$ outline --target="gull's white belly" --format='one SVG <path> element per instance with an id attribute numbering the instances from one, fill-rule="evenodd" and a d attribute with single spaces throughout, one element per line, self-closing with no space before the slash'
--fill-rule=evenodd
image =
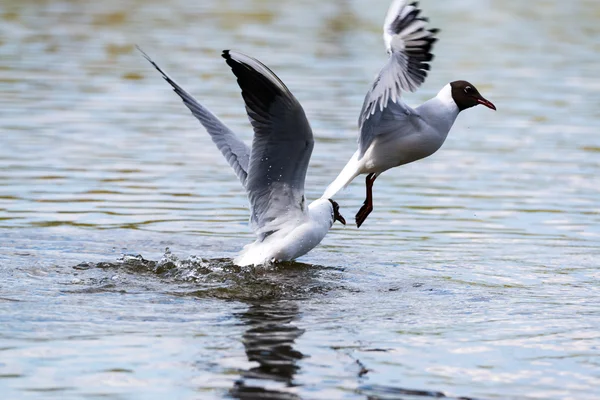
<path id="1" fill-rule="evenodd" d="M 234 261 L 235 264 L 241 266 L 256 265 L 280 261 L 291 261 L 307 253 L 319 244 L 328 232 L 330 225 L 316 224 L 308 221 L 289 231 L 283 231 L 276 232 L 261 242 L 257 241 L 246 246 L 241 253 Z"/>
<path id="2" fill-rule="evenodd" d="M 383 135 L 374 139 L 371 145 L 367 150 L 362 158 L 363 164 L 361 171 L 363 173 L 381 173 L 389 169 L 425 158 L 436 152 L 444 142 L 438 135 L 425 132 L 421 132 L 410 135 L 401 137 L 396 137 L 392 135 Z"/>

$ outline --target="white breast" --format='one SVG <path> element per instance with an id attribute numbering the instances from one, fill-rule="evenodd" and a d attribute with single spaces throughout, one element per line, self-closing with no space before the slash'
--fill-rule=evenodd
<path id="1" fill-rule="evenodd" d="M 298 225 L 291 225 L 274 233 L 267 237 L 262 241 L 257 241 L 244 247 L 241 253 L 233 262 L 238 266 L 259 265 L 277 261 L 289 261 L 297 258 L 307 253 L 319 244 L 327 234 L 333 223 L 333 213 L 331 203 L 326 199 L 319 199 L 310 204 L 308 208 L 308 218 L 303 221 Z"/>

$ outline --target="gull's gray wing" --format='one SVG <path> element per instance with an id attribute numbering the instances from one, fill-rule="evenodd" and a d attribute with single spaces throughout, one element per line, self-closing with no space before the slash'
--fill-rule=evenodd
<path id="1" fill-rule="evenodd" d="M 388 61 L 379 73 L 365 98 L 359 118 L 359 128 L 361 132 L 359 138 L 359 158 L 362 156 L 378 133 L 377 126 L 373 126 L 374 121 L 370 121 L 376 113 L 382 113 L 386 107 L 390 106 L 390 101 L 395 105 L 393 114 L 399 118 L 399 123 L 415 112 L 401 101 L 401 91 L 415 91 L 424 81 L 430 68 L 429 63 L 433 57 L 431 51 L 433 44 L 437 39 L 433 36 L 439 31 L 435 29 L 425 30 L 427 19 L 419 16 L 421 11 L 416 2 L 409 4 L 404 0 L 395 0 L 390 7 L 384 23 L 384 40 L 389 57 Z"/>
<path id="2" fill-rule="evenodd" d="M 267 67 L 257 60 L 237 52 L 225 50 L 223 56 L 237 78 L 251 123 L 254 129 L 254 137 L 246 187 L 251 207 L 251 218 L 252 226 L 259 238 L 263 238 L 291 223 L 293 227 L 307 217 L 304 190 L 306 172 L 314 144 L 313 134 L 303 109 L 297 100 L 279 78 Z"/>
<path id="3" fill-rule="evenodd" d="M 205 128 L 214 142 L 236 174 L 243 186 L 246 187 L 250 155 L 251 151 L 249 147 L 242 141 L 213 114 L 182 88 L 173 80 L 144 52 L 138 46 L 138 49 L 142 54 L 158 71 L 167 82 L 171 85 L 173 89 L 181 98 L 183 102 Z"/>

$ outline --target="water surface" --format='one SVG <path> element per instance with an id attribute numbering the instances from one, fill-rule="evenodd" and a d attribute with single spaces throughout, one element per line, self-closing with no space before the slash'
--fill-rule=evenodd
<path id="1" fill-rule="evenodd" d="M 319 246 L 300 260 L 270 269 L 248 270 L 232 266 L 231 259 L 251 239 L 246 198 L 236 178 L 201 127 L 133 46 L 139 44 L 170 74 L 247 141 L 252 137 L 237 84 L 219 54 L 230 47 L 259 58 L 277 73 L 303 104 L 317 139 L 306 183 L 307 198 L 316 199 L 356 149 L 356 122 L 364 94 L 385 59 L 380 30 L 388 0 L 307 1 L 269 0 L 184 2 L 124 1 L 4 1 L 0 7 L 0 388 L 4 398 L 144 398 L 421 399 L 441 396 L 486 399 L 592 399 L 600 397 L 600 278 L 597 261 L 600 256 L 600 152 L 599 5 L 594 1 L 487 1 L 420 2 L 433 26 L 442 28 L 430 76 L 419 92 L 405 96 L 410 104 L 422 103 L 452 79 L 468 79 L 498 106 L 498 113 L 479 107 L 462 114 L 441 151 L 430 158 L 383 174 L 375 184 L 375 210 L 361 229 L 336 226 Z M 362 178 L 336 197 L 349 221 L 364 201 Z"/>

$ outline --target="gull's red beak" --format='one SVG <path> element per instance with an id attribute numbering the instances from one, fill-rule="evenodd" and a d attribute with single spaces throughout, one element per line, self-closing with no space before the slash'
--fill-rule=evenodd
<path id="1" fill-rule="evenodd" d="M 477 97 L 476 99 L 478 103 L 483 105 L 493 110 L 496 110 L 496 108 L 494 104 L 486 99 L 482 97 Z"/>

